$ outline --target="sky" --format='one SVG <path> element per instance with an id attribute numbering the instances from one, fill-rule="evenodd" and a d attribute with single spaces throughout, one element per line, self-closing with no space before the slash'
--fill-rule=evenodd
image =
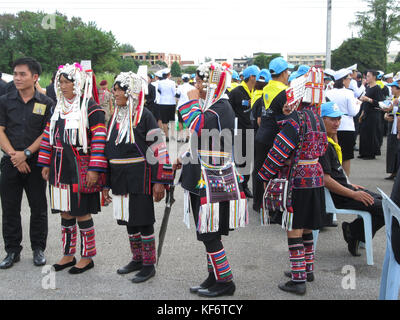
<path id="1" fill-rule="evenodd" d="M 20 10 L 41 11 L 51 14 L 57 10 L 69 17 L 78 16 L 85 22 L 94 21 L 103 31 L 111 31 L 120 43 L 131 43 L 137 52 L 155 52 L 176 53 L 181 55 L 182 60 L 193 60 L 197 63 L 203 61 L 205 57 L 230 59 L 251 56 L 256 52 L 281 53 L 285 58 L 287 53 L 326 53 L 326 43 L 327 0 L 130 0 L 72 0 L 66 1 L 44 0 L 27 1 L 17 0 L 0 0 L 0 13 L 16 13 Z M 357 29 L 348 25 L 355 20 L 355 12 L 368 9 L 364 0 L 332 0 L 332 29 L 331 44 L 332 50 L 340 46 L 343 41 L 357 35 Z M 389 51 L 394 52 L 400 51 L 400 43 L 393 43 Z"/>

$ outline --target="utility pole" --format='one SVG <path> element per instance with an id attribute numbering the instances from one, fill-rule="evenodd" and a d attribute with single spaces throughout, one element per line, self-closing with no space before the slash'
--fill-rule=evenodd
<path id="1" fill-rule="evenodd" d="M 327 24 L 326 43 L 326 59 L 325 68 L 331 68 L 331 24 L 332 4 L 332 0 L 327 0 Z"/>

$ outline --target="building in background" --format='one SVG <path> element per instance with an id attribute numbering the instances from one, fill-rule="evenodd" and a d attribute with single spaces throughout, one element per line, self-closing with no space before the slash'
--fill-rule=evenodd
<path id="1" fill-rule="evenodd" d="M 134 52 L 126 52 L 128 53 L 123 53 L 121 54 L 122 58 L 131 58 L 138 61 L 147 62 L 151 65 L 156 65 L 157 61 L 161 61 L 165 62 L 170 68 L 174 61 L 177 61 L 180 65 L 181 61 L 181 57 L 180 54 L 168 54 L 164 53 L 142 52 L 138 52 L 140 53 Z"/>
<path id="2" fill-rule="evenodd" d="M 290 63 L 294 65 L 304 65 L 320 67 L 324 67 L 326 59 L 326 54 L 324 53 L 288 53 L 287 55 L 287 59 L 288 63 Z"/>

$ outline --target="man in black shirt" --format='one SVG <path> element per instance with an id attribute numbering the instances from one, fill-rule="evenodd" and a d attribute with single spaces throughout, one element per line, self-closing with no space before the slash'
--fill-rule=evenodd
<path id="1" fill-rule="evenodd" d="M 371 214 L 372 224 L 372 237 L 385 224 L 384 220 L 382 204 L 382 197 L 375 193 L 369 191 L 360 186 L 349 183 L 339 159 L 341 155 L 341 151 L 340 147 L 335 139 L 340 122 L 341 117 L 343 114 L 337 105 L 332 102 L 322 104 L 321 111 L 321 115 L 324 121 L 329 143 L 326 153 L 319 160 L 322 166 L 324 173 L 324 179 L 325 187 L 330 191 L 335 207 L 342 209 L 352 209 L 366 211 Z M 348 249 L 352 255 L 359 256 L 358 250 L 359 242 L 365 242 L 363 220 L 359 217 L 351 223 L 343 222 L 342 227 L 345 241 L 348 243 Z"/>
<path id="2" fill-rule="evenodd" d="M 253 130 L 253 125 L 250 118 L 251 112 L 251 93 L 254 88 L 256 82 L 256 78 L 261 69 L 254 65 L 246 68 L 243 72 L 244 79 L 242 83 L 229 92 L 229 101 L 235 113 L 235 116 L 238 120 L 238 129 L 242 130 L 242 156 L 244 156 L 247 161 L 243 164 L 237 164 L 238 168 L 250 167 L 253 156 L 253 151 L 250 155 L 246 154 L 246 136 L 247 130 Z M 248 183 L 250 176 L 250 172 L 242 172 L 244 179 L 243 186 L 243 190 L 247 198 L 254 198 L 248 187 Z M 254 139 L 250 139 L 251 143 L 253 143 Z"/>
<path id="3" fill-rule="evenodd" d="M 36 266 L 44 265 L 46 261 L 43 253 L 46 247 L 48 227 L 47 216 L 46 183 L 41 177 L 41 168 L 36 165 L 38 156 L 38 152 L 42 136 L 46 123 L 49 119 L 53 104 L 52 100 L 35 89 L 35 85 L 41 71 L 41 66 L 37 61 L 31 58 L 22 58 L 15 61 L 13 66 L 14 74 L 14 82 L 17 90 L 13 90 L 0 97 L 0 145 L 4 154 L 1 163 L 0 191 L 2 210 L 2 228 L 7 256 L 0 264 L 0 269 L 10 268 L 14 262 L 18 262 L 20 258 L 22 235 L 21 218 L 20 213 L 23 190 L 25 190 L 31 211 L 30 224 L 30 239 L 33 252 L 33 261 Z"/>

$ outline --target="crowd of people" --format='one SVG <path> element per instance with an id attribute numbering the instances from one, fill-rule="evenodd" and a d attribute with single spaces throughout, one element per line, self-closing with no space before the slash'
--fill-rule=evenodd
<path id="1" fill-rule="evenodd" d="M 287 233 L 290 270 L 283 273 L 291 279 L 278 285 L 284 291 L 302 295 L 306 293 L 306 282 L 314 282 L 314 248 L 312 231 L 333 223 L 326 212 L 324 187 L 328 189 L 337 208 L 364 210 L 371 214 L 373 235 L 385 225 L 381 196 L 350 182 L 352 158 L 358 150 L 360 159 L 372 160 L 381 155 L 383 137 L 387 134 L 387 179 L 396 179 L 391 196 L 399 204 L 400 183 L 399 154 L 400 124 L 397 120 L 400 91 L 400 76 L 373 70 L 360 74 L 356 65 L 336 71 L 301 65 L 296 69 L 281 57 L 272 60 L 266 70 L 253 65 L 238 73 L 227 63 L 208 62 L 199 66 L 194 75 L 182 74 L 179 87 L 172 79 L 168 68 L 146 77 L 132 72 L 122 72 L 116 76 L 112 85 L 103 79 L 97 86 L 95 74 L 78 63 L 63 65 L 54 73 L 51 84 L 43 90 L 37 82 L 42 68 L 36 59 L 27 57 L 16 60 L 13 66 L 13 82 L 0 82 L 0 145 L 2 150 L 0 187 L 3 238 L 7 255 L 0 264 L 0 269 L 7 269 L 20 260 L 22 233 L 20 210 L 24 190 L 31 208 L 30 235 L 34 266 L 44 265 L 48 226 L 47 187 L 51 212 L 60 215 L 62 257 L 53 265 L 56 272 L 69 268 L 69 274 L 83 273 L 93 268 L 96 252 L 96 231 L 93 216 L 99 213 L 102 205 L 112 204 L 114 219 L 127 228 L 127 244 L 131 248 L 132 256 L 127 264 L 116 271 L 121 275 L 137 271 L 132 283 L 145 282 L 156 274 L 156 247 L 154 202 L 161 201 L 174 182 L 176 172 L 181 170 L 179 182 L 184 192 L 184 222 L 189 225 L 192 216 L 196 226 L 197 239 L 204 243 L 207 263 L 207 277 L 201 284 L 190 288 L 190 292 L 206 297 L 233 295 L 236 289 L 231 268 L 221 238 L 237 228 L 246 226 L 249 218 L 248 200 L 252 198 L 252 209 L 260 215 L 263 224 L 280 223 Z M 362 219 L 357 217 L 352 223 L 342 223 L 343 237 L 351 254 L 359 257 L 359 243 L 365 241 Z M 170 138 L 185 144 L 183 153 L 172 159 L 168 149 Z M 396 257 L 400 262 L 399 227 L 394 221 L 392 239 Z M 80 260 L 76 261 L 78 230 L 80 238 Z M 170 136 L 172 126 L 176 127 L 178 134 Z M 284 197 L 276 189 L 276 185 L 285 190 Z M 355 146 L 359 134 L 359 147 Z"/>

